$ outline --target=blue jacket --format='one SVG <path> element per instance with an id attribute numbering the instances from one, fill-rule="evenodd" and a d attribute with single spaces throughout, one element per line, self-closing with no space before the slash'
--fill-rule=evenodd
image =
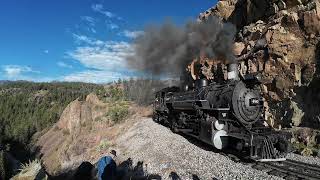
<path id="1" fill-rule="evenodd" d="M 116 173 L 117 169 L 115 161 L 109 156 L 105 156 L 105 157 L 100 158 L 97 165 L 98 171 L 98 179 L 101 180 L 115 180 L 116 178 Z"/>

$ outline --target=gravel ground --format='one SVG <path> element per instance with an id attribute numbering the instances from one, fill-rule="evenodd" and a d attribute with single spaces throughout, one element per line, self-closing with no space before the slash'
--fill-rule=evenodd
<path id="1" fill-rule="evenodd" d="M 290 153 L 289 155 L 288 153 L 287 159 L 290 159 L 303 162 L 311 164 L 319 165 L 320 167 L 320 158 L 311 157 L 307 157 L 296 154 Z"/>
<path id="2" fill-rule="evenodd" d="M 149 174 L 155 174 L 159 175 L 164 179 L 176 179 L 171 176 L 178 177 L 184 180 L 191 179 L 280 179 L 279 177 L 268 175 L 267 173 L 252 168 L 250 164 L 239 163 L 231 160 L 230 158 L 219 153 L 215 153 L 209 148 L 204 148 L 191 142 L 186 138 L 180 135 L 172 133 L 169 129 L 153 122 L 152 119 L 144 118 L 133 125 L 129 130 L 119 137 L 116 141 L 119 158 L 124 159 L 131 158 L 135 164 L 138 161 L 143 161 L 144 165 L 144 169 Z M 296 156 L 291 157 L 296 158 Z"/>

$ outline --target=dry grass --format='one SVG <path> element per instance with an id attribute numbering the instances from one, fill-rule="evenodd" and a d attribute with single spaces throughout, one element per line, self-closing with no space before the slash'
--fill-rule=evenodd
<path id="1" fill-rule="evenodd" d="M 45 172 L 42 167 L 40 160 L 37 159 L 33 161 L 29 161 L 29 163 L 24 164 L 21 166 L 21 170 L 20 173 L 13 177 L 12 180 L 32 180 L 37 178 L 38 179 L 46 179 L 48 178 L 45 173 Z"/>
<path id="2" fill-rule="evenodd" d="M 110 143 L 108 140 L 104 139 L 105 140 L 101 140 L 100 144 L 97 146 L 97 150 L 100 152 L 104 152 L 108 150 L 111 144 Z"/>

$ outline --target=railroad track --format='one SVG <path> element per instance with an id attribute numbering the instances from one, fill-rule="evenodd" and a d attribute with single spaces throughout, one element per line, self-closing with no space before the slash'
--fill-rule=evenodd
<path id="1" fill-rule="evenodd" d="M 257 169 L 265 171 L 269 174 L 275 175 L 281 177 L 285 179 L 301 179 L 320 180 L 320 166 L 301 162 L 287 159 L 286 161 L 276 162 L 257 162 L 253 167 Z"/>

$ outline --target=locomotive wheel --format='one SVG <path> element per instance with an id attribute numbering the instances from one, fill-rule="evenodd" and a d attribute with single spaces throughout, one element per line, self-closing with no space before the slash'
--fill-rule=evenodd
<path id="1" fill-rule="evenodd" d="M 179 131 L 177 127 L 177 123 L 174 121 L 172 121 L 171 126 L 171 128 L 170 128 L 172 132 L 176 133 L 180 132 Z"/>
<path id="2" fill-rule="evenodd" d="M 152 118 L 154 122 L 159 123 L 159 115 L 157 113 L 153 113 L 153 114 Z"/>

